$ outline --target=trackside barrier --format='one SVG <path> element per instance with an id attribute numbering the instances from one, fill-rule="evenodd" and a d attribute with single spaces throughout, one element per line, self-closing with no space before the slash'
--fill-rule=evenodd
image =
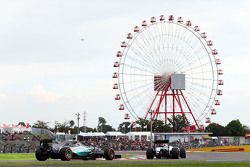
<path id="1" fill-rule="evenodd" d="M 211 147 L 197 148 L 189 149 L 189 151 L 194 152 L 198 151 L 205 152 L 250 152 L 250 145 L 245 145 L 247 146 L 223 146 Z"/>

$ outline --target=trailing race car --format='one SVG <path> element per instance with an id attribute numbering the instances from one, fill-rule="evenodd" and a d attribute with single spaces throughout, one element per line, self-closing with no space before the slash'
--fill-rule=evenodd
<path id="1" fill-rule="evenodd" d="M 60 144 L 52 143 L 52 140 L 45 139 L 40 141 L 40 145 L 36 150 L 35 155 L 37 160 L 41 161 L 45 161 L 49 158 L 56 159 L 60 159 L 64 161 L 69 161 L 72 159 L 94 160 L 97 158 L 104 158 L 107 160 L 112 160 L 115 158 L 121 158 L 121 155 L 115 155 L 115 151 L 111 148 L 107 148 L 103 149 L 91 147 L 87 146 L 75 141 L 66 141 Z"/>
<path id="2" fill-rule="evenodd" d="M 172 146 L 168 144 L 168 140 L 158 140 L 154 142 L 154 148 L 148 148 L 146 152 L 146 155 L 147 159 L 153 159 L 155 156 L 158 159 L 164 158 L 179 159 L 179 157 L 182 158 L 186 158 L 186 150 L 182 147 Z"/>

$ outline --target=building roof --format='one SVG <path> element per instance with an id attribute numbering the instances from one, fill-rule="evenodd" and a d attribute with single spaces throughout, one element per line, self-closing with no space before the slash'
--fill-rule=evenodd
<path id="1" fill-rule="evenodd" d="M 81 132 L 77 135 L 85 137 L 93 137 L 91 136 L 95 137 L 93 136 L 97 137 L 101 137 L 106 135 L 102 132 L 89 132 L 87 133 Z"/>
<path id="2" fill-rule="evenodd" d="M 112 131 L 108 131 L 108 133 L 107 131 L 105 135 L 108 136 L 124 136 L 126 135 L 121 132 Z"/>
<path id="3" fill-rule="evenodd" d="M 185 132 L 178 132 L 174 133 L 153 133 L 156 135 L 189 135 L 187 134 L 192 135 L 209 135 L 214 133 L 210 132 L 189 132 L 191 133 Z"/>

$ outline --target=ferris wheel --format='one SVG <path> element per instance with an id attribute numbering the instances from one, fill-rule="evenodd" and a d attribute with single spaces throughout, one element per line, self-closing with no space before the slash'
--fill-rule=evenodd
<path id="1" fill-rule="evenodd" d="M 218 51 L 214 49 L 212 40 L 208 39 L 206 32 L 202 32 L 199 26 L 193 26 L 191 20 L 183 21 L 182 16 L 175 19 L 172 14 L 166 18 L 162 14 L 158 21 L 155 17 L 151 17 L 150 22 L 142 21 L 141 26 L 135 26 L 132 33 L 128 33 L 125 41 L 121 43 L 120 49 L 116 54 L 117 59 L 114 63 L 115 72 L 113 73 L 114 83 L 113 88 L 115 91 L 115 99 L 119 104 L 118 110 L 124 110 L 136 119 L 141 118 L 149 119 L 150 118 L 164 120 L 165 124 L 169 123 L 168 121 L 178 115 L 182 116 L 184 123 L 199 129 L 203 129 L 205 123 L 211 123 L 211 117 L 216 115 L 216 110 L 220 103 L 218 97 L 222 95 L 222 91 L 221 87 L 224 83 L 221 78 L 223 71 L 220 67 L 221 61 L 218 57 Z"/>

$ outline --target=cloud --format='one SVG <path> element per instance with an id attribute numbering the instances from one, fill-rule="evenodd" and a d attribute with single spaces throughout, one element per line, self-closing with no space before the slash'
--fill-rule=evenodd
<path id="1" fill-rule="evenodd" d="M 8 100 L 8 96 L 5 94 L 1 93 L 0 96 L 0 101 L 3 102 L 7 101 Z"/>
<path id="2" fill-rule="evenodd" d="M 249 16 L 249 1 L 243 1 L 239 3 L 235 1 L 199 1 L 195 0 L 189 2 L 169 0 L 147 1 L 143 3 L 130 0 L 122 2 L 111 0 L 103 2 L 95 0 L 91 1 L 76 1 L 72 2 L 60 0 L 53 1 L 45 0 L 39 2 L 25 0 L 21 2 L 15 1 L 1 1 L 0 10 L 0 46 L 0 77 L 1 81 L 0 94 L 0 104 L 1 119 L 10 120 L 29 119 L 34 121 L 38 119 L 50 119 L 47 121 L 62 120 L 69 118 L 73 119 L 76 112 L 87 111 L 88 119 L 88 125 L 95 126 L 98 116 L 104 116 L 110 122 L 115 125 L 122 121 L 123 113 L 117 110 L 118 106 L 114 101 L 114 91 L 112 91 L 112 80 L 111 75 L 114 70 L 111 65 L 116 61 L 115 53 L 119 48 L 120 42 L 125 40 L 126 33 L 131 32 L 135 25 L 140 25 L 142 20 L 149 20 L 152 15 L 158 18 L 160 14 L 168 15 L 181 16 L 186 20 L 190 19 L 194 25 L 200 25 L 202 31 L 208 32 L 208 38 L 213 40 L 215 45 L 219 52 L 222 63 L 221 68 L 225 71 L 222 77 L 225 81 L 223 88 L 225 96 L 223 96 L 221 113 L 230 113 L 232 117 L 226 116 L 230 119 L 235 116 L 236 107 L 241 106 L 245 108 L 250 95 L 248 88 L 250 80 L 250 72 L 248 48 L 250 34 L 248 30 L 250 25 L 246 20 Z M 247 112 L 240 115 L 246 119 L 250 116 Z M 221 114 L 217 119 L 225 118 Z M 85 40 L 81 41 L 82 36 Z"/>
<path id="3" fill-rule="evenodd" d="M 62 96 L 54 92 L 47 90 L 41 85 L 37 85 L 33 87 L 30 94 L 31 96 L 32 97 L 42 102 L 46 102 L 51 103 L 55 102 L 61 99 L 62 97 Z"/>
<path id="4" fill-rule="evenodd" d="M 247 76 L 250 75 L 250 68 L 249 63 L 250 61 L 248 59 L 250 58 L 248 58 L 250 54 L 248 55 L 242 55 L 239 57 L 235 56 L 225 57 L 224 56 L 222 57 L 223 61 L 222 67 L 226 70 L 223 70 L 230 75 L 245 75 L 245 77 L 249 77 Z"/>

